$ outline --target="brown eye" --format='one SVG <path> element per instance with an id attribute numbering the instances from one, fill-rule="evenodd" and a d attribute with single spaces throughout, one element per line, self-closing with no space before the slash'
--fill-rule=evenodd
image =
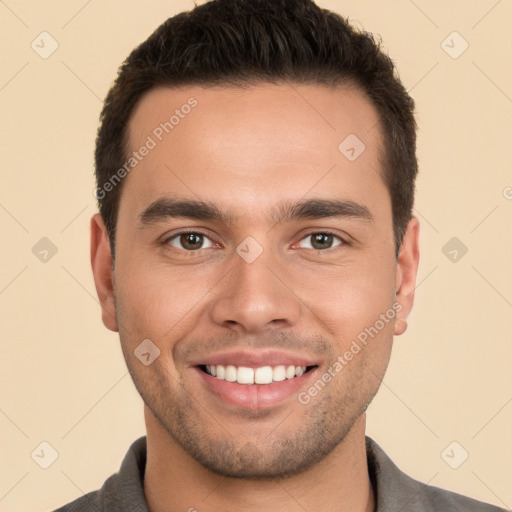
<path id="1" fill-rule="evenodd" d="M 167 241 L 170 245 L 179 249 L 183 249 L 189 251 L 193 251 L 213 246 L 211 242 L 204 234 L 193 232 L 187 232 L 185 233 L 180 233 L 172 237 Z M 205 247 L 204 245 L 205 243 L 210 244 Z"/>
<path id="2" fill-rule="evenodd" d="M 323 250 L 330 249 L 337 246 L 341 245 L 343 241 L 340 237 L 331 233 L 325 232 L 319 232 L 317 233 L 312 233 L 303 238 L 300 242 L 306 242 L 306 245 L 302 248 L 308 248 L 318 250 Z M 335 243 L 337 239 L 339 242 Z"/>

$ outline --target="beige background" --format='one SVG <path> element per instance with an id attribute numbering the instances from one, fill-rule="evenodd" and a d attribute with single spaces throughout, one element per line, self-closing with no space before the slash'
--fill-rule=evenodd
<path id="1" fill-rule="evenodd" d="M 100 486 L 117 469 L 130 443 L 144 432 L 141 402 L 125 369 L 117 337 L 102 326 L 89 265 L 88 220 L 96 209 L 93 195 L 93 148 L 101 102 L 124 56 L 168 16 L 193 6 L 193 1 L 21 1 L 0 1 L 2 59 L 0 75 L 2 184 L 0 202 L 3 245 L 0 282 L 2 316 L 0 430 L 2 456 L 0 511 L 48 511 Z M 511 32 L 512 4 L 511 0 L 443 1 L 363 1 L 323 0 L 318 3 L 349 16 L 370 31 L 380 33 L 418 107 L 420 172 L 415 210 L 421 221 L 421 260 L 416 304 L 407 334 L 395 340 L 394 354 L 381 391 L 370 408 L 368 430 L 403 470 L 418 479 L 500 505 L 512 508 L 512 377 L 512 235 L 512 159 L 511 155 L 512 111 Z M 51 444 L 60 456 L 48 469 L 42 469 L 30 456 L 43 440 Z M 42 31 L 48 31 L 60 47 L 47 59 L 42 59 L 30 46 Z M 454 264 L 441 250 L 453 236 L 466 245 L 469 251 Z M 48 237 L 59 251 L 44 264 L 31 249 L 43 237 Z M 454 440 L 461 445 L 450 453 L 452 465 L 466 449 L 470 457 L 457 469 L 450 468 L 440 454 Z M 464 41 L 453 36 L 442 42 L 456 30 L 470 45 L 456 60 L 447 54 L 460 50 Z"/>

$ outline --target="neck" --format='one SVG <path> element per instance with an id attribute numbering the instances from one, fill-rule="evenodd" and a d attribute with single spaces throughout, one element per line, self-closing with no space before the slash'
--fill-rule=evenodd
<path id="1" fill-rule="evenodd" d="M 321 510 L 336 512 L 372 512 L 374 508 L 374 498 L 368 473 L 365 443 L 365 415 L 360 416 L 345 438 L 327 457 L 305 472 L 278 480 L 259 481 L 230 478 L 215 474 L 201 465 L 172 440 L 147 407 L 145 411 L 147 432 L 147 459 L 144 482 L 144 489 L 149 511 L 154 512 L 194 511 L 207 512 L 222 510 L 226 512 L 245 511 L 279 510 L 283 512 L 302 512 L 306 510 Z"/>

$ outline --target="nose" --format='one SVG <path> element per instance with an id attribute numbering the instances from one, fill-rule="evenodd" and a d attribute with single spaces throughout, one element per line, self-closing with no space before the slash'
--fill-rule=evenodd
<path id="1" fill-rule="evenodd" d="M 268 330 L 293 326 L 300 318 L 302 303 L 293 291 L 293 283 L 287 279 L 275 260 L 265 256 L 265 250 L 262 255 L 250 264 L 238 255 L 234 254 L 231 272 L 219 283 L 212 307 L 212 318 L 217 325 L 248 333 L 256 333 Z"/>

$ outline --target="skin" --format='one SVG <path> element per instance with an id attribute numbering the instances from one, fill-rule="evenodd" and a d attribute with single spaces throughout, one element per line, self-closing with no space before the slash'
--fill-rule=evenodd
<path id="1" fill-rule="evenodd" d="M 119 209 L 114 267 L 104 222 L 98 214 L 91 221 L 91 259 L 96 286 L 106 327 L 119 333 L 128 368 L 145 404 L 148 451 L 144 488 L 150 511 L 279 510 L 371 511 L 375 502 L 369 479 L 364 441 L 366 407 L 378 390 L 389 360 L 394 335 L 403 334 L 412 305 L 419 257 L 419 220 L 411 218 L 397 260 L 395 256 L 390 195 L 382 179 L 380 159 L 383 147 L 376 110 L 362 93 L 355 88 L 312 85 L 258 84 L 247 88 L 160 88 L 150 91 L 139 103 L 129 122 L 129 152 L 137 150 L 160 123 L 193 96 L 199 103 L 125 178 Z M 312 359 L 318 364 L 315 380 L 323 374 L 365 328 L 373 325 L 397 300 L 402 310 L 307 404 L 300 403 L 295 393 L 272 409 L 244 409 L 226 404 L 206 387 L 190 362 L 228 349 L 259 350 L 277 348 Z M 334 217 L 288 220 L 277 224 L 270 214 L 278 203 L 308 199 L 342 199 L 367 207 L 373 219 Z M 158 198 L 175 197 L 213 202 L 221 211 L 234 214 L 228 221 L 170 218 L 143 225 L 139 215 Z M 162 352 L 149 367 L 142 364 L 132 353 L 143 339 L 150 339 Z M 367 147 L 352 163 L 337 148 L 349 134 L 355 134 Z M 264 250 L 250 265 L 235 250 L 250 235 Z M 206 235 L 200 249 L 186 249 L 174 235 L 185 228 Z M 335 234 L 315 250 L 310 234 L 327 232 Z"/>

